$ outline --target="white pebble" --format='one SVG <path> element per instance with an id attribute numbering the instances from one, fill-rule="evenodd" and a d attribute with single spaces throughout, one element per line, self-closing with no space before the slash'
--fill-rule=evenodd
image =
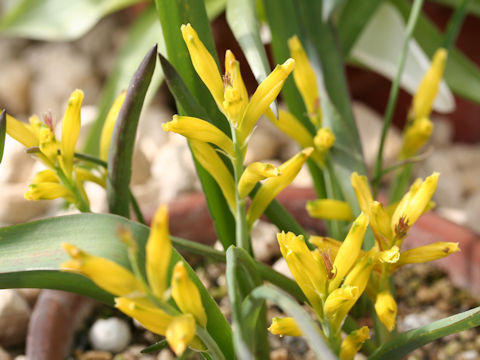
<path id="1" fill-rule="evenodd" d="M 130 328 L 126 322 L 118 318 L 113 317 L 106 319 L 97 319 L 89 331 L 89 340 L 95 350 L 108 351 L 116 353 L 120 352 L 126 348 L 130 342 L 131 336 Z"/>

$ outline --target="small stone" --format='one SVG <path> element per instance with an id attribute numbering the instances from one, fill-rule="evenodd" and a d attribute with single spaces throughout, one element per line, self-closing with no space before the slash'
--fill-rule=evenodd
<path id="1" fill-rule="evenodd" d="M 130 342 L 131 338 L 131 334 L 129 326 L 125 321 L 114 317 L 106 319 L 97 319 L 89 331 L 89 340 L 95 350 L 108 351 L 116 353 L 120 352 L 126 348 Z"/>
<path id="2" fill-rule="evenodd" d="M 156 360 L 173 360 L 174 358 L 174 356 L 171 351 L 167 349 L 163 349 L 157 356 Z"/>
<path id="3" fill-rule="evenodd" d="M 0 348 L 0 360 L 11 360 L 12 358 L 8 352 L 1 347 Z"/>
<path id="4" fill-rule="evenodd" d="M 16 290 L 12 289 L 6 289 L 4 290 L 0 290 L 0 345 L 8 347 L 9 346 L 19 345 L 24 343 L 31 312 L 30 308 L 26 300 L 18 294 Z"/>
<path id="5" fill-rule="evenodd" d="M 27 301 L 32 309 L 41 291 L 41 289 L 31 288 L 20 288 L 22 289 L 17 289 L 17 293 L 19 294 Z"/>
<path id="6" fill-rule="evenodd" d="M 272 266 L 272 268 L 276 271 L 292 279 L 293 279 L 293 277 L 289 269 L 285 259 L 282 257 L 281 256 Z"/>
<path id="7" fill-rule="evenodd" d="M 432 120 L 434 125 L 433 130 L 429 143 L 437 148 L 440 147 L 445 147 L 451 144 L 453 136 L 453 128 L 450 120 L 447 118 L 439 116 L 435 116 Z"/>
<path id="8" fill-rule="evenodd" d="M 430 316 L 426 314 L 422 313 L 420 314 L 409 314 L 405 316 L 403 320 L 399 323 L 399 327 L 404 331 L 412 330 L 413 329 L 426 325 L 430 323 L 435 320 Z"/>
<path id="9" fill-rule="evenodd" d="M 478 233 L 480 233 L 480 223 L 478 220 L 478 214 L 480 214 L 480 191 L 477 192 L 468 199 L 464 205 L 465 211 L 467 215 L 467 225 L 473 230 Z"/>
<path id="10" fill-rule="evenodd" d="M 288 350 L 285 348 L 281 348 L 279 349 L 273 350 L 270 355 L 270 360 L 287 360 L 289 359 L 288 354 Z"/>
<path id="11" fill-rule="evenodd" d="M 106 351 L 102 351 L 94 350 L 92 351 L 88 351 L 80 355 L 79 360 L 110 360 L 114 357 L 113 356 L 110 352 Z"/>
<path id="12" fill-rule="evenodd" d="M 253 227 L 251 234 L 253 248 L 253 252 L 256 259 L 262 262 L 267 262 L 274 257 L 276 257 L 280 254 L 280 250 L 276 236 L 278 229 L 276 226 L 268 222 L 259 220 Z"/>
<path id="13" fill-rule="evenodd" d="M 445 347 L 445 353 L 447 356 L 451 356 L 451 357 L 457 354 L 462 350 L 462 345 L 458 342 L 456 341 L 448 343 Z"/>
<path id="14" fill-rule="evenodd" d="M 29 359 L 25 356 L 27 355 L 18 355 L 13 359 L 16 360 L 27 360 Z"/>
<path id="15" fill-rule="evenodd" d="M 464 351 L 460 353 L 458 357 L 455 358 L 455 360 L 474 360 L 479 359 L 480 355 L 478 351 L 474 350 L 467 350 L 469 351 Z"/>

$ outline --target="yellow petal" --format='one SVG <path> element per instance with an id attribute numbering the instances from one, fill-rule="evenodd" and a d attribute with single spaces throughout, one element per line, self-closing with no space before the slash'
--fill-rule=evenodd
<path id="1" fill-rule="evenodd" d="M 337 240 L 332 238 L 319 236 L 311 236 L 309 239 L 310 243 L 314 244 L 318 249 L 323 251 L 328 250 L 332 259 L 335 259 L 337 255 L 338 251 L 341 246 L 343 242 Z"/>
<path id="2" fill-rule="evenodd" d="M 283 132 L 292 138 L 303 148 L 314 146 L 313 137 L 301 122 L 292 114 L 288 112 L 281 109 L 279 111 L 279 115 L 278 120 L 275 116 L 271 110 L 267 109 L 265 113 L 271 122 Z"/>
<path id="3" fill-rule="evenodd" d="M 60 181 L 56 173 L 49 169 L 45 169 L 47 170 L 40 171 L 36 173 L 33 180 L 32 179 L 32 183 L 36 184 L 45 182 L 58 183 Z"/>
<path id="4" fill-rule="evenodd" d="M 226 134 L 215 126 L 208 122 L 194 117 L 182 116 L 174 115 L 172 121 L 162 124 L 162 128 L 166 131 L 171 131 L 182 135 L 189 139 L 197 140 L 214 144 L 220 148 L 228 154 L 232 156 L 234 155 L 233 142 Z"/>
<path id="5" fill-rule="evenodd" d="M 247 167 L 242 174 L 239 181 L 238 188 L 240 198 L 246 198 L 251 191 L 258 182 L 267 178 L 278 176 L 280 175 L 279 169 L 273 165 L 268 163 L 254 162 Z"/>
<path id="6" fill-rule="evenodd" d="M 58 156 L 58 150 L 59 146 L 54 134 L 49 127 L 45 126 L 41 127 L 39 134 L 39 147 L 41 152 L 47 157 L 51 164 L 55 164 L 57 160 Z"/>
<path id="7" fill-rule="evenodd" d="M 207 322 L 207 316 L 201 300 L 200 292 L 188 275 L 187 269 L 182 261 L 179 261 L 174 267 L 171 286 L 172 286 L 172 296 L 177 305 L 184 314 L 188 313 L 193 315 L 198 323 L 203 327 L 205 327 Z"/>
<path id="8" fill-rule="evenodd" d="M 101 135 L 100 140 L 100 158 L 105 161 L 108 161 L 108 157 L 111 140 L 112 135 L 116 122 L 117 118 L 122 106 L 125 99 L 126 92 L 122 90 L 122 93 L 114 100 L 113 104 L 108 113 L 103 126 Z"/>
<path id="9" fill-rule="evenodd" d="M 38 136 L 36 136 L 32 129 L 30 125 L 23 123 L 19 121 L 13 117 L 7 114 L 6 117 L 6 130 L 7 134 L 28 148 L 40 145 L 39 144 Z"/>
<path id="10" fill-rule="evenodd" d="M 317 132 L 316 136 L 314 138 L 314 143 L 316 147 L 316 148 L 320 153 L 324 153 L 328 151 L 334 144 L 336 139 L 335 136 L 332 131 L 328 128 L 320 128 Z"/>
<path id="11" fill-rule="evenodd" d="M 397 304 L 395 300 L 389 290 L 383 290 L 377 294 L 375 302 L 375 310 L 380 320 L 390 332 L 394 329 L 396 320 L 397 310 Z"/>
<path id="12" fill-rule="evenodd" d="M 345 276 L 350 270 L 355 263 L 360 253 L 363 240 L 368 224 L 368 217 L 362 212 L 353 223 L 347 236 L 339 249 L 334 262 L 334 267 L 336 270 L 336 275 L 330 282 L 328 288 L 330 293 L 331 292 L 338 287 Z"/>
<path id="13" fill-rule="evenodd" d="M 158 208 L 152 220 L 150 232 L 146 247 L 146 271 L 149 284 L 154 294 L 160 299 L 162 299 L 167 285 L 167 274 L 172 251 L 172 247 L 169 233 L 168 210 L 167 206 L 163 205 Z"/>
<path id="14" fill-rule="evenodd" d="M 385 263 L 393 264 L 398 262 L 400 258 L 400 251 L 398 247 L 399 246 L 391 246 L 393 247 L 389 249 L 378 253 L 377 257 L 380 262 Z"/>
<path id="15" fill-rule="evenodd" d="M 209 144 L 196 140 L 190 140 L 190 145 L 193 153 L 196 159 L 202 166 L 215 180 L 219 186 L 229 205 L 232 212 L 235 212 L 235 185 L 233 177 L 223 161 L 217 153 Z"/>
<path id="16" fill-rule="evenodd" d="M 401 253 L 399 261 L 395 265 L 395 270 L 402 266 L 407 265 L 405 264 L 422 263 L 437 260 L 447 256 L 453 253 L 460 251 L 458 243 L 454 242 L 436 242 L 431 244 L 407 250 Z"/>
<path id="17" fill-rule="evenodd" d="M 353 360 L 355 355 L 358 352 L 365 341 L 370 338 L 368 326 L 364 326 L 361 328 L 353 331 L 343 340 L 341 345 L 339 359 L 342 360 Z"/>
<path id="18" fill-rule="evenodd" d="M 391 244 L 393 239 L 393 235 L 392 230 L 390 226 L 390 216 L 389 216 L 381 203 L 377 201 L 373 201 L 371 204 L 370 209 L 369 219 L 370 225 L 374 233 L 376 238 L 381 244 L 386 245 Z"/>
<path id="19" fill-rule="evenodd" d="M 433 103 L 437 94 L 439 85 L 443 76 L 448 54 L 446 50 L 441 48 L 435 52 L 431 66 L 423 78 L 413 99 L 413 107 L 414 117 L 416 118 L 429 117 Z"/>
<path id="20" fill-rule="evenodd" d="M 238 125 L 248 104 L 248 94 L 241 75 L 239 62 L 235 58 L 233 54 L 230 50 L 227 50 L 225 57 L 224 95 L 223 108 L 229 120 L 236 126 Z"/>
<path id="21" fill-rule="evenodd" d="M 311 217 L 323 219 L 341 220 L 352 221 L 354 217 L 349 205 L 343 201 L 332 199 L 318 199 L 316 200 L 308 201 L 306 205 L 307 211 Z"/>
<path id="22" fill-rule="evenodd" d="M 218 106 L 222 109 L 224 88 L 221 76 L 216 62 L 201 40 L 199 38 L 197 33 L 190 24 L 180 26 L 182 35 L 189 52 L 191 60 L 196 72 L 207 87 L 214 98 Z"/>
<path id="23" fill-rule="evenodd" d="M 265 113 L 267 109 L 277 96 L 281 90 L 286 79 L 293 69 L 295 63 L 293 59 L 288 59 L 284 64 L 275 66 L 276 67 L 262 83 L 260 84 L 250 100 L 243 117 L 239 125 L 239 130 L 242 143 L 249 136 L 260 116 Z"/>
<path id="24" fill-rule="evenodd" d="M 321 126 L 321 116 L 319 95 L 316 78 L 316 75 L 310 63 L 303 47 L 297 36 L 294 36 L 288 40 L 288 44 L 290 52 L 290 56 L 295 60 L 296 64 L 293 74 L 296 85 L 304 101 L 310 119 L 317 127 Z"/>
<path id="25" fill-rule="evenodd" d="M 293 318 L 289 317 L 280 318 L 278 317 L 273 317 L 271 325 L 268 329 L 272 334 L 276 335 L 285 336 L 283 335 L 292 336 L 301 336 L 302 332 Z"/>
<path id="26" fill-rule="evenodd" d="M 76 180 L 80 182 L 81 183 L 87 181 L 93 182 L 104 188 L 106 187 L 106 183 L 105 179 L 100 177 L 93 174 L 91 170 L 83 168 L 76 166 L 78 167 L 75 167 Z"/>
<path id="27" fill-rule="evenodd" d="M 370 207 L 373 201 L 373 197 L 371 193 L 367 177 L 365 176 L 360 176 L 357 172 L 353 172 L 351 176 L 351 182 L 355 192 L 359 205 L 361 209 L 364 213 L 369 214 L 370 212 Z"/>
<path id="28" fill-rule="evenodd" d="M 28 190 L 24 195 L 25 199 L 30 200 L 51 200 L 56 199 L 61 197 L 72 203 L 75 203 L 75 197 L 71 191 L 67 189 L 62 185 L 57 182 L 41 182 L 39 183 L 34 183 L 30 184 Z"/>
<path id="29" fill-rule="evenodd" d="M 162 310 L 153 306 L 147 306 L 144 301 L 141 302 L 127 298 L 122 297 L 118 298 L 115 298 L 115 306 L 124 313 L 140 322 L 145 328 L 157 334 L 165 336 L 169 325 L 172 321 L 173 317 L 169 315 Z"/>
<path id="30" fill-rule="evenodd" d="M 62 122 L 62 130 L 60 163 L 65 174 L 70 178 L 72 177 L 73 163 L 73 159 L 76 145 L 80 131 L 81 122 L 80 115 L 81 107 L 84 95 L 82 91 L 77 89 L 73 92 L 68 101 L 67 107 Z"/>
<path id="31" fill-rule="evenodd" d="M 117 296 L 124 296 L 136 294 L 141 294 L 145 291 L 142 283 L 134 276 L 132 272 L 114 262 L 107 259 L 91 255 L 68 243 L 63 243 L 62 247 L 73 259 L 60 264 L 60 270 L 81 273 L 89 278 L 100 287 L 108 292 Z"/>
<path id="32" fill-rule="evenodd" d="M 313 148 L 307 148 L 300 152 L 284 163 L 279 168 L 281 175 L 267 179 L 262 185 L 259 191 L 255 195 L 249 208 L 247 214 L 247 219 L 249 226 L 252 226 L 255 221 L 260 217 L 266 208 L 275 197 L 292 182 L 309 156 L 313 153 Z"/>
<path id="33" fill-rule="evenodd" d="M 341 308 L 347 306 L 351 308 L 355 302 L 358 298 L 358 288 L 354 286 L 343 286 L 345 287 L 337 288 L 329 294 L 325 302 L 324 307 L 325 315 L 328 319 L 332 319 L 337 313 Z"/>
<path id="34" fill-rule="evenodd" d="M 424 117 L 422 118 L 418 118 L 411 122 L 411 124 L 408 124 L 404 131 L 402 147 L 400 153 L 399 158 L 404 159 L 415 155 L 428 141 L 433 130 L 433 124 L 429 118 Z"/>
<path id="35" fill-rule="evenodd" d="M 177 356 L 181 355 L 186 349 L 188 345 L 194 338 L 196 333 L 194 317 L 190 314 L 185 314 L 183 315 L 174 317 L 170 323 L 167 329 L 166 334 L 166 338 L 170 346 Z"/>

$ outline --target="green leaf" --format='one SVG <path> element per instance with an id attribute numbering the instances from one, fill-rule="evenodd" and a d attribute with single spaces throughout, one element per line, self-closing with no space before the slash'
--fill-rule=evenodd
<path id="1" fill-rule="evenodd" d="M 393 336 L 381 346 L 368 358 L 369 360 L 382 359 L 389 359 L 391 360 L 400 359 L 410 352 L 422 346 L 442 337 L 475 327 L 480 325 L 480 307 L 475 308 L 431 323 L 425 326 L 415 329 Z"/>
<path id="2" fill-rule="evenodd" d="M 158 42 L 158 52 L 165 51 L 165 47 L 162 32 L 154 6 L 151 5 L 138 17 L 128 31 L 127 37 L 122 47 L 117 56 L 112 70 L 103 89 L 98 106 L 98 114 L 87 139 L 85 147 L 85 152 L 93 155 L 97 155 L 99 151 L 99 142 L 103 124 L 115 98 L 120 94 L 122 90 L 126 89 L 133 75 L 144 56 L 153 45 Z M 163 75 L 158 67 L 153 76 L 146 98 L 145 102 L 147 105 L 156 93 L 163 79 Z"/>
<path id="3" fill-rule="evenodd" d="M 43 0 L 22 0 L 13 5 L 0 21 L 0 33 L 12 36 L 25 37 L 33 39 L 53 41 L 66 40 L 72 40 L 78 38 L 83 35 L 89 30 L 103 17 L 108 14 L 139 2 L 141 0 L 117 0 L 87 1 Z"/>
<path id="4" fill-rule="evenodd" d="M 480 16 L 480 2 L 476 1 L 469 1 L 468 12 L 474 15 L 479 16 Z M 430 0 L 432 1 L 449 6 L 455 8 L 456 8 L 464 1 L 462 0 Z"/>
<path id="5" fill-rule="evenodd" d="M 306 311 L 292 299 L 289 295 L 278 289 L 272 286 L 264 285 L 253 290 L 250 296 L 251 301 L 266 299 L 272 302 L 278 306 L 288 315 L 294 318 L 296 323 L 300 328 L 305 339 L 317 357 L 317 359 L 328 360 L 336 360 L 337 358 L 328 347 L 318 327 L 310 318 Z M 249 307 L 253 308 L 254 306 Z"/>
<path id="6" fill-rule="evenodd" d="M 343 57 L 346 58 L 364 28 L 369 22 L 369 20 L 383 0 L 374 0 L 366 1 L 361 3 L 355 0 L 348 0 L 341 13 L 337 25 L 339 42 L 343 53 Z"/>
<path id="7" fill-rule="evenodd" d="M 452 90 L 458 95 L 480 104 L 480 68 L 477 66 L 458 50 L 453 49 L 450 51 L 445 72 L 445 80 Z M 414 32 L 414 37 L 426 53 L 431 57 L 438 48 L 443 46 L 444 38 L 434 24 L 425 15 L 421 15 Z M 404 0 L 390 0 L 393 5 L 395 5 L 405 19 L 407 18 L 411 7 L 410 3 Z"/>
<path id="8" fill-rule="evenodd" d="M 239 1 L 235 0 L 227 0 L 226 18 L 231 30 L 242 49 L 250 67 L 258 83 L 260 83 L 267 77 L 270 72 L 270 68 L 265 49 L 261 40 L 259 32 L 259 27 L 257 18 L 255 0 L 249 0 Z M 279 112 L 275 101 L 271 106 L 273 113 Z"/>
<path id="9" fill-rule="evenodd" d="M 157 59 L 157 46 L 155 45 L 147 54 L 134 75 L 131 81 L 123 104 L 118 116 L 112 136 L 112 140 L 109 152 L 109 158 L 107 170 L 107 196 L 109 204 L 109 209 L 111 213 L 129 217 L 130 212 L 129 205 L 129 185 L 131 176 L 132 158 L 137 126 L 146 93 L 152 77 Z"/>
<path id="10" fill-rule="evenodd" d="M 149 233 L 148 227 L 115 215 L 103 214 L 80 214 L 41 220 L 14 226 L 0 228 L 1 249 L 0 256 L 0 288 L 12 288 L 17 287 L 58 289 L 77 293 L 89 296 L 109 304 L 113 304 L 113 296 L 100 289 L 92 282 L 81 275 L 59 271 L 60 264 L 69 258 L 61 248 L 62 242 L 69 242 L 92 254 L 110 259 L 127 268 L 130 267 L 126 248 L 116 236 L 118 227 L 127 227 L 131 229 L 134 238 L 138 244 L 140 265 L 144 267 L 145 255 L 145 246 Z M 233 359 L 233 346 L 231 338 L 231 328 L 216 304 L 193 271 L 187 264 L 189 275 L 199 289 L 208 318 L 207 329 L 210 334 L 215 340 L 227 359 Z M 173 249 L 170 267 L 183 258 Z"/>
<path id="11" fill-rule="evenodd" d="M 323 20 L 324 21 L 328 21 L 336 11 L 337 10 L 341 7 L 346 0 L 323 0 L 322 16 Z"/>
<path id="12" fill-rule="evenodd" d="M 6 132 L 6 111 L 7 110 L 3 109 L 0 115 L 0 163 L 2 162 L 5 144 Z"/>

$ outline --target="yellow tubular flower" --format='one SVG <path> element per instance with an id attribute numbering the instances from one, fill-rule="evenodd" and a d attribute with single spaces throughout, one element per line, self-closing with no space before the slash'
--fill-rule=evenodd
<path id="1" fill-rule="evenodd" d="M 393 264 L 398 262 L 400 258 L 400 251 L 398 247 L 399 246 L 393 246 L 389 249 L 384 251 L 379 252 L 377 256 L 378 256 L 378 260 L 382 263 L 386 263 Z"/>
<path id="2" fill-rule="evenodd" d="M 406 221 L 407 229 L 415 223 L 428 205 L 436 189 L 438 181 L 439 173 L 435 172 L 424 180 L 419 187 L 418 182 L 414 183 L 407 194 L 405 194 L 396 209 L 392 217 L 392 221 L 391 223 L 392 229 L 394 232 L 396 228 L 400 223 L 401 218 Z"/>
<path id="3" fill-rule="evenodd" d="M 339 286 L 344 277 L 350 270 L 355 263 L 360 253 L 363 240 L 368 224 L 368 217 L 362 212 L 353 223 L 348 234 L 343 243 L 340 247 L 334 262 L 334 269 L 336 269 L 336 276 L 329 282 L 328 289 L 330 293 Z"/>
<path id="4" fill-rule="evenodd" d="M 173 318 L 162 310 L 153 306 L 148 306 L 146 301 L 138 301 L 122 297 L 115 298 L 115 306 L 124 313 L 140 322 L 145 328 L 157 334 L 165 336 L 167 332 L 167 329 Z"/>
<path id="5" fill-rule="evenodd" d="M 404 131 L 403 138 L 403 142 L 399 157 L 403 159 L 410 157 L 416 154 L 420 148 L 422 148 L 426 143 L 428 141 L 433 130 L 433 124 L 429 118 L 424 117 L 415 119 L 412 123 L 408 125 Z"/>
<path id="6" fill-rule="evenodd" d="M 55 164 L 58 157 L 58 143 L 56 139 L 54 134 L 50 128 L 46 126 L 41 126 L 39 134 L 39 146 L 40 150 L 48 159 L 52 164 Z"/>
<path id="7" fill-rule="evenodd" d="M 56 199 L 61 197 L 66 199 L 68 201 L 74 203 L 75 201 L 75 197 L 73 193 L 62 185 L 57 182 L 42 182 L 30 184 L 28 190 L 25 192 L 24 197 L 27 200 L 51 200 Z"/>
<path id="8" fill-rule="evenodd" d="M 265 113 L 270 121 L 283 132 L 292 138 L 303 148 L 314 146 L 313 137 L 300 121 L 292 114 L 288 112 L 281 109 L 279 111 L 279 118 L 277 119 L 271 110 L 267 109 Z"/>
<path id="9" fill-rule="evenodd" d="M 172 287 L 172 296 L 175 302 L 182 312 L 183 313 L 189 313 L 193 315 L 198 323 L 203 327 L 205 327 L 207 322 L 207 316 L 204 308 L 202 302 L 199 290 L 190 278 L 189 278 L 187 270 L 183 262 L 179 261 L 175 266 L 173 271 L 171 287 Z"/>
<path id="10" fill-rule="evenodd" d="M 343 201 L 332 199 L 318 199 L 316 200 L 312 200 L 307 202 L 306 207 L 307 211 L 311 217 L 322 219 L 343 220 L 352 221 L 354 217 L 349 205 Z"/>
<path id="11" fill-rule="evenodd" d="M 236 126 L 239 124 L 249 100 L 248 94 L 241 75 L 239 62 L 235 58 L 233 54 L 230 50 L 227 50 L 225 57 L 224 96 L 223 107 L 228 118 Z"/>
<path id="12" fill-rule="evenodd" d="M 262 186 L 253 199 L 250 207 L 247 213 L 247 221 L 250 227 L 260 217 L 266 208 L 275 197 L 292 182 L 309 156 L 313 153 L 313 148 L 308 148 L 303 150 L 281 165 L 279 166 L 280 176 L 269 178 L 262 184 Z"/>
<path id="13" fill-rule="evenodd" d="M 31 126 L 27 124 L 23 123 L 19 121 L 13 117 L 7 114 L 6 117 L 6 130 L 7 134 L 28 148 L 38 146 L 39 142 L 38 135 L 35 134 Z"/>
<path id="14" fill-rule="evenodd" d="M 370 212 L 370 207 L 373 201 L 373 197 L 371 193 L 367 177 L 365 176 L 360 176 L 357 172 L 353 172 L 351 176 L 351 180 L 352 186 L 355 192 L 357 200 L 361 209 L 364 213 L 369 214 Z"/>
<path id="15" fill-rule="evenodd" d="M 272 334 L 276 335 L 285 336 L 283 335 L 292 336 L 301 336 L 302 332 L 295 321 L 293 317 L 278 318 L 280 317 L 273 317 L 271 325 L 268 329 Z"/>
<path id="16" fill-rule="evenodd" d="M 279 243 L 282 255 L 284 257 L 291 272 L 296 281 L 318 314 L 322 314 L 321 297 L 325 294 L 326 276 L 325 268 L 312 254 L 305 243 L 303 236 L 297 236 L 290 232 L 286 234 L 283 232 L 276 235 Z"/>
<path id="17" fill-rule="evenodd" d="M 320 128 L 317 132 L 316 136 L 314 138 L 314 143 L 318 151 L 323 154 L 327 152 L 334 144 L 336 139 L 335 136 L 332 131 L 328 128 Z"/>
<path id="18" fill-rule="evenodd" d="M 67 177 L 71 178 L 72 176 L 74 151 L 78 138 L 81 124 L 80 113 L 82 103 L 84 95 L 82 91 L 77 89 L 73 92 L 68 101 L 67 107 L 62 122 L 62 136 L 60 146 L 61 149 L 60 164 Z"/>
<path id="19" fill-rule="evenodd" d="M 190 24 L 180 26 L 182 35 L 189 52 L 192 63 L 195 70 L 214 98 L 218 106 L 222 108 L 223 104 L 224 88 L 222 80 L 216 61 L 199 38 L 197 33 Z"/>
<path id="20" fill-rule="evenodd" d="M 321 126 L 322 119 L 319 105 L 319 95 L 315 73 L 310 63 L 303 47 L 297 36 L 294 36 L 288 40 L 288 45 L 290 52 L 290 56 L 296 61 L 296 66 L 293 72 L 295 83 L 304 101 L 310 119 L 317 127 Z"/>
<path id="21" fill-rule="evenodd" d="M 330 251 L 330 255 L 333 260 L 336 258 L 339 249 L 343 242 L 337 240 L 332 238 L 327 237 L 315 236 L 311 236 L 309 239 L 310 243 L 314 244 L 319 250 L 326 251 L 324 250 Z"/>
<path id="22" fill-rule="evenodd" d="M 390 244 L 393 238 L 393 234 L 390 225 L 390 217 L 385 210 L 380 202 L 376 201 L 372 201 L 370 208 L 369 219 L 370 225 L 373 231 L 376 238 L 380 243 L 385 245 Z"/>
<path id="23" fill-rule="evenodd" d="M 235 204 L 235 185 L 233 177 L 223 161 L 217 153 L 209 144 L 196 140 L 190 140 L 189 142 L 193 153 L 196 159 L 215 180 L 219 186 L 229 205 L 233 213 L 236 209 Z"/>
<path id="24" fill-rule="evenodd" d="M 75 167 L 76 180 L 80 182 L 88 181 L 93 182 L 104 188 L 106 187 L 106 183 L 105 179 L 97 176 L 92 173 L 91 171 L 84 168 L 79 167 Z"/>
<path id="25" fill-rule="evenodd" d="M 194 117 L 174 115 L 172 121 L 164 123 L 162 125 L 163 130 L 175 132 L 186 137 L 186 138 L 214 144 L 228 154 L 232 156 L 234 155 L 233 142 L 226 134 L 215 126 L 208 122 Z"/>
<path id="26" fill-rule="evenodd" d="M 397 304 L 395 300 L 389 290 L 383 290 L 377 294 L 374 307 L 377 314 L 380 320 L 385 326 L 390 333 L 393 330 L 395 326 L 397 311 Z"/>
<path id="27" fill-rule="evenodd" d="M 435 52 L 432 63 L 430 68 L 424 76 L 413 99 L 413 108 L 414 118 L 428 117 L 430 113 L 442 78 L 446 63 L 448 54 L 446 50 L 441 48 Z"/>
<path id="28" fill-rule="evenodd" d="M 242 143 L 249 136 L 256 122 L 275 99 L 281 90 L 286 79 L 293 69 L 295 64 L 294 59 L 289 59 L 281 65 L 277 65 L 273 71 L 269 75 L 257 88 L 245 110 L 244 115 L 238 127 Z"/>
<path id="29" fill-rule="evenodd" d="M 458 243 L 452 242 L 436 242 L 431 244 L 404 251 L 400 255 L 400 259 L 395 265 L 394 270 L 395 270 L 407 264 L 422 263 L 437 260 L 456 252 L 459 252 L 460 250 Z"/>
<path id="30" fill-rule="evenodd" d="M 61 270 L 80 273 L 88 277 L 96 284 L 103 289 L 117 296 L 124 296 L 136 294 L 143 294 L 144 288 L 140 281 L 134 276 L 132 272 L 112 261 L 99 257 L 91 255 L 68 243 L 63 243 L 61 247 L 71 256 L 72 260 L 66 261 L 60 265 Z"/>
<path id="31" fill-rule="evenodd" d="M 257 183 L 258 182 L 267 178 L 278 176 L 280 175 L 279 169 L 273 165 L 268 163 L 254 162 L 247 167 L 242 174 L 239 181 L 238 188 L 240 198 L 244 198 L 248 196 L 248 195 Z"/>
<path id="32" fill-rule="evenodd" d="M 60 180 L 55 172 L 49 169 L 45 169 L 47 170 L 40 171 L 36 173 L 32 181 L 33 184 L 37 184 L 46 182 L 55 183 L 59 183 Z"/>
<path id="33" fill-rule="evenodd" d="M 103 126 L 101 135 L 100 140 L 100 158 L 105 161 L 108 161 L 108 156 L 111 140 L 112 135 L 118 115 L 125 99 L 126 92 L 124 90 L 115 100 L 113 104 L 108 113 Z"/>
<path id="34" fill-rule="evenodd" d="M 339 360 L 353 360 L 355 355 L 358 352 L 365 341 L 370 338 L 369 330 L 367 326 L 363 326 L 362 328 L 352 331 L 342 342 L 340 350 Z"/>
<path id="35" fill-rule="evenodd" d="M 174 317 L 168 326 L 166 333 L 166 338 L 170 346 L 177 356 L 181 355 L 186 349 L 188 345 L 195 337 L 196 332 L 195 325 L 195 321 L 194 317 L 190 314 L 186 314 Z"/>
<path id="36" fill-rule="evenodd" d="M 167 274 L 172 252 L 172 248 L 169 231 L 168 207 L 164 205 L 158 208 L 152 220 L 150 234 L 146 246 L 146 271 L 149 284 L 153 292 L 158 298 L 162 299 L 165 290 L 167 286 Z"/>
<path id="37" fill-rule="evenodd" d="M 332 319 L 336 315 L 340 308 L 347 306 L 349 307 L 353 306 L 353 305 L 358 298 L 358 288 L 354 286 L 345 286 L 336 289 L 330 293 L 325 302 L 324 307 L 325 314 L 328 319 Z"/>

